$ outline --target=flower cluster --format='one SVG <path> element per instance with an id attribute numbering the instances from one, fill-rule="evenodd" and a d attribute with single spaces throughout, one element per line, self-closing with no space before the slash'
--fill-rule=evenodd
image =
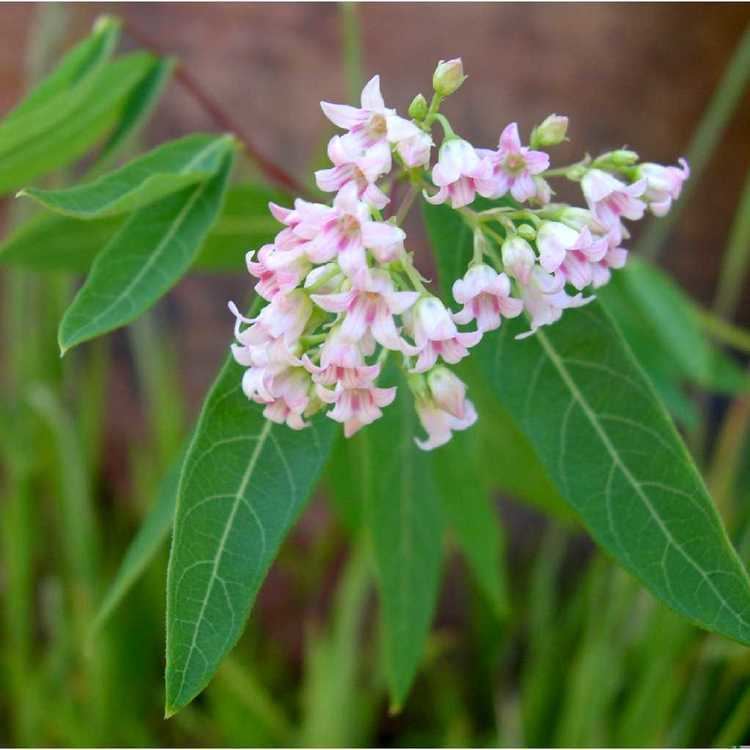
<path id="1" fill-rule="evenodd" d="M 463 382 L 447 366 L 460 362 L 485 334 L 500 327 L 504 319 L 526 314 L 530 325 L 520 338 L 558 320 L 565 309 L 584 305 L 595 298 L 585 290 L 602 286 L 628 259 L 623 243 L 630 236 L 623 220 L 640 220 L 647 210 L 662 217 L 677 197 L 690 170 L 683 159 L 678 167 L 639 162 L 636 153 L 622 149 L 553 170 L 546 149 L 566 139 L 567 118 L 553 114 L 532 131 L 529 145 L 523 145 L 516 122 L 503 128 L 496 150 L 478 148 L 456 135 L 439 108 L 444 99 L 465 81 L 460 59 L 440 63 L 433 78 L 434 95 L 429 106 L 421 94 L 413 101 L 406 119 L 384 104 L 377 75 L 364 87 L 359 107 L 321 102 L 323 113 L 341 132 L 333 136 L 327 148 L 332 167 L 315 172 L 318 189 L 334 195 L 330 205 L 296 199 L 292 209 L 270 204 L 270 211 L 282 226 L 273 242 L 247 254 L 247 270 L 257 280 L 255 291 L 267 304 L 251 319 L 229 304 L 236 320 L 233 356 L 246 370 L 241 384 L 247 397 L 265 406 L 264 416 L 297 430 L 306 427 L 310 416 L 325 408 L 330 418 L 342 423 L 347 437 L 376 420 L 396 396 L 396 388 L 379 385 L 385 360 L 392 356 L 403 369 L 427 438 L 416 443 L 425 450 L 436 448 L 478 419 Z M 399 225 L 420 192 L 429 203 L 450 205 L 474 232 L 474 254 L 462 277 L 454 280 L 451 291 L 456 311 L 427 289 L 405 246 L 406 234 Z M 580 183 L 586 207 L 554 203 L 550 180 L 556 176 Z M 412 186 L 400 208 L 393 210 L 389 189 L 401 179 Z M 443 135 L 436 162 L 431 166 L 434 127 L 439 122 Z M 478 195 L 486 200 L 482 211 L 471 209 Z"/>

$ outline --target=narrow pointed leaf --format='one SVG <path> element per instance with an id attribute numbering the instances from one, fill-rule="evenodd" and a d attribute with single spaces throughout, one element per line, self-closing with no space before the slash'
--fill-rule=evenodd
<path id="1" fill-rule="evenodd" d="M 564 498 L 577 510 L 595 539 L 663 601 L 698 625 L 750 644 L 750 580 L 730 542 L 702 480 L 668 416 L 607 314 L 597 304 L 567 312 L 559 322 L 520 342 L 513 337 L 528 326 L 525 320 L 506 321 L 498 336 L 487 337 L 476 351 L 499 399 L 508 408 L 530 440 Z"/>
<path id="2" fill-rule="evenodd" d="M 84 221 L 59 214 L 44 213 L 28 220 L 0 244 L 0 265 L 16 266 L 41 271 L 87 272 L 96 256 L 109 242 L 124 222 L 122 216 L 108 217 Z M 279 192 L 260 185 L 244 184 L 229 187 L 221 214 L 201 246 L 193 268 L 214 272 L 236 272 L 244 267 L 244 257 L 248 249 L 255 249 L 271 241 L 280 226 L 268 215 L 267 204 L 269 200 L 284 201 Z"/>
<path id="3" fill-rule="evenodd" d="M 501 617 L 507 614 L 509 607 L 507 583 L 503 556 L 504 546 L 499 516 L 491 501 L 490 490 L 478 465 L 480 459 L 479 434 L 475 429 L 455 434 L 450 442 L 433 453 L 434 474 L 447 524 L 453 533 L 455 541 L 462 553 L 480 589 L 492 606 L 495 614 Z"/>
<path id="4" fill-rule="evenodd" d="M 223 165 L 215 176 L 204 182 L 181 191 L 134 213 L 97 257 L 84 285 L 66 312 L 60 326 L 59 341 L 62 352 L 73 346 L 124 325 L 138 316 L 171 288 L 188 269 L 220 211 L 233 158 L 231 140 L 227 139 Z"/>
<path id="5" fill-rule="evenodd" d="M 159 58 L 154 61 L 150 70 L 139 83 L 125 101 L 119 121 L 98 155 L 96 165 L 98 169 L 112 162 L 121 149 L 128 144 L 144 125 L 155 108 L 176 65 L 176 61 L 171 58 Z"/>
<path id="6" fill-rule="evenodd" d="M 125 101 L 152 68 L 155 58 L 148 53 L 133 53 L 107 64 L 87 78 L 74 92 L 64 97 L 64 102 L 58 107 L 53 107 L 49 116 L 34 109 L 24 116 L 11 119 L 0 126 L 0 194 L 22 187 L 41 175 L 70 164 L 96 144 L 117 121 Z"/>
<path id="7" fill-rule="evenodd" d="M 116 574 L 101 603 L 92 627 L 92 635 L 96 633 L 107 621 L 156 555 L 159 549 L 166 540 L 173 522 L 176 504 L 178 484 L 184 458 L 185 452 L 183 449 L 173 462 L 160 484 L 156 500 L 129 546 Z"/>
<path id="8" fill-rule="evenodd" d="M 132 212 L 191 185 L 204 181 L 218 170 L 224 160 L 228 145 L 226 137 L 195 134 L 165 144 L 130 162 L 126 165 L 91 182 L 66 189 L 58 190 L 25 189 L 19 195 L 31 197 L 48 209 L 79 219 L 92 219 Z"/>
<path id="9" fill-rule="evenodd" d="M 166 699 L 167 715 L 171 715 L 192 700 L 208 683 L 220 663 L 239 638 L 256 595 L 283 540 L 305 504 L 330 451 L 336 427 L 332 421 L 321 416 L 307 430 L 295 431 L 264 419 L 261 405 L 249 402 L 241 388 L 242 368 L 230 360 L 223 368 L 206 401 L 184 463 L 178 491 L 178 501 L 168 575 Z"/>
<path id="10" fill-rule="evenodd" d="M 113 53 L 120 35 L 120 23 L 117 19 L 105 16 L 97 20 L 91 34 L 67 53 L 51 73 L 32 89 L 20 103 L 2 120 L 0 132 L 4 132 L 4 125 L 13 122 L 21 122 L 23 118 L 29 115 L 45 120 L 59 115 L 59 109 L 86 77 L 95 74 Z M 33 117 L 28 117 L 25 122 L 30 123 Z"/>
<path id="11" fill-rule="evenodd" d="M 429 455 L 418 449 L 414 442 L 417 431 L 417 418 L 405 381 L 392 371 L 389 384 L 398 384 L 399 392 L 396 401 L 383 412 L 383 416 L 366 430 L 370 450 L 361 480 L 367 486 L 366 517 L 372 538 L 384 629 L 385 666 L 393 709 L 401 707 L 414 680 L 434 614 L 441 575 L 443 529 L 440 504 L 433 480 Z"/>

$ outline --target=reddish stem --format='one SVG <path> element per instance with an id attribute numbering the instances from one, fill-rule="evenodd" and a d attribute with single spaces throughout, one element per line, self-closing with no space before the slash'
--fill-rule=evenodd
<path id="1" fill-rule="evenodd" d="M 197 80 L 179 60 L 175 69 L 175 78 L 185 89 L 203 108 L 220 128 L 235 135 L 242 145 L 247 155 L 268 179 L 283 188 L 297 194 L 305 195 L 309 194 L 309 190 L 291 174 L 262 154 L 243 130 L 202 87 Z M 159 44 L 147 35 L 127 23 L 125 30 L 132 38 L 142 46 L 149 49 L 160 57 L 166 56 Z"/>

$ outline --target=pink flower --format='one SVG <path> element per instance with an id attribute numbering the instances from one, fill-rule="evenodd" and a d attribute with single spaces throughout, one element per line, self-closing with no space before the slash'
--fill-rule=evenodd
<path id="1" fill-rule="evenodd" d="M 401 351 L 406 354 L 415 354 L 416 350 L 399 336 L 393 316 L 402 313 L 413 305 L 420 295 L 416 292 L 395 291 L 390 275 L 385 271 L 376 269 L 359 272 L 354 280 L 352 289 L 340 293 L 321 295 L 313 294 L 312 299 L 317 305 L 328 312 L 345 314 L 341 329 L 341 335 L 352 341 L 360 341 L 369 331 L 376 341 L 387 349 Z"/>
<path id="2" fill-rule="evenodd" d="M 321 102 L 321 107 L 327 118 L 337 126 L 348 131 L 344 137 L 348 146 L 362 152 L 380 143 L 395 143 L 413 136 L 420 132 L 418 127 L 409 121 L 397 115 L 395 109 L 386 108 L 380 90 L 379 76 L 375 75 L 365 86 L 361 95 L 361 107 Z"/>
<path id="3" fill-rule="evenodd" d="M 608 242 L 608 248 L 604 256 L 597 262 L 592 265 L 592 284 L 594 288 L 598 288 L 608 283 L 611 277 L 611 273 L 610 269 L 619 269 L 625 266 L 628 256 L 628 250 L 619 246 L 619 238 L 614 232 L 606 238 Z"/>
<path id="4" fill-rule="evenodd" d="M 640 198 L 646 189 L 647 184 L 644 178 L 630 185 L 627 185 L 608 173 L 598 169 L 590 169 L 582 179 L 582 189 L 590 209 L 595 217 L 608 228 L 616 227 L 620 222 L 620 217 L 632 220 L 640 220 L 643 216 L 646 205 Z"/>
<path id="5" fill-rule="evenodd" d="M 323 385 L 330 386 L 340 383 L 347 388 L 363 387 L 373 382 L 380 373 L 380 365 L 367 365 L 364 358 L 365 354 L 371 354 L 372 350 L 368 346 L 363 347 L 360 342 L 349 340 L 343 333 L 340 325 L 332 329 L 322 346 L 320 350 L 320 364 L 316 366 L 306 354 L 302 359 L 307 370 L 311 373 L 314 382 Z"/>
<path id="6" fill-rule="evenodd" d="M 440 147 L 439 158 L 432 170 L 432 181 L 439 189 L 435 195 L 431 196 L 425 195 L 427 201 L 434 204 L 440 204 L 450 201 L 452 208 L 459 208 L 468 205 L 475 199 L 478 181 L 489 174 L 487 165 L 482 163 L 473 146 L 465 140 L 454 137 L 446 139 Z"/>
<path id="7" fill-rule="evenodd" d="M 681 192 L 683 184 L 690 175 L 689 164 L 682 157 L 679 161 L 679 167 L 671 166 L 665 166 L 653 163 L 643 163 L 638 170 L 639 177 L 646 180 L 646 189 L 643 196 L 648 205 L 649 210 L 655 215 L 660 217 L 666 215 L 671 207 L 672 201 L 677 199 Z"/>
<path id="8" fill-rule="evenodd" d="M 467 324 L 477 319 L 477 328 L 481 333 L 498 328 L 501 324 L 501 315 L 512 319 L 520 314 L 523 306 L 521 301 L 511 297 L 511 281 L 505 273 L 498 273 L 485 263 L 471 266 L 463 278 L 455 281 L 452 288 L 453 298 L 464 307 L 460 312 L 453 315 L 454 321 L 460 324 Z"/>
<path id="9" fill-rule="evenodd" d="M 329 157 L 334 164 L 333 168 L 315 171 L 316 185 L 325 192 L 336 192 L 352 182 L 356 186 L 358 198 L 374 208 L 383 209 L 390 200 L 375 184 L 380 177 L 390 171 L 392 162 L 390 146 L 385 142 L 376 144 L 363 153 L 355 152 L 348 148 L 340 136 L 334 136 L 329 143 L 328 150 Z"/>
<path id="10" fill-rule="evenodd" d="M 564 280 L 547 273 L 540 267 L 535 267 L 527 284 L 521 287 L 521 294 L 525 310 L 531 317 L 531 330 L 515 337 L 520 340 L 533 334 L 542 326 L 551 324 L 560 319 L 563 309 L 579 307 L 592 301 L 594 297 L 583 298 L 580 293 L 572 297 L 564 290 Z"/>
<path id="11" fill-rule="evenodd" d="M 327 403 L 335 405 L 333 409 L 327 413 L 327 417 L 344 424 L 344 433 L 347 438 L 352 436 L 361 428 L 377 420 L 382 414 L 381 409 L 392 403 L 396 395 L 396 387 L 384 388 L 378 388 L 371 384 L 361 387 L 349 388 L 339 383 L 333 392 L 318 385 L 317 392 L 320 399 Z"/>
<path id="12" fill-rule="evenodd" d="M 368 207 L 357 198 L 357 186 L 351 181 L 342 188 L 335 198 L 332 207 L 328 208 L 317 217 L 315 226 L 311 223 L 305 225 L 305 231 L 314 230 L 305 251 L 306 255 L 315 263 L 325 263 L 336 258 L 343 271 L 350 277 L 367 268 L 365 248 L 371 249 L 375 252 L 403 241 L 406 235 L 401 229 L 390 223 L 371 221 Z"/>
<path id="13" fill-rule="evenodd" d="M 427 434 L 427 440 L 414 439 L 420 449 L 427 451 L 432 450 L 445 444 L 451 439 L 453 431 L 465 430 L 476 422 L 477 414 L 472 402 L 467 399 L 465 403 L 464 416 L 460 418 L 441 408 L 428 399 L 416 401 L 416 410 L 421 423 Z"/>
<path id="14" fill-rule="evenodd" d="M 502 249 L 502 260 L 504 269 L 511 276 L 522 284 L 528 283 L 532 271 L 536 263 L 536 256 L 532 247 L 527 241 L 516 235 L 512 235 L 503 242 Z"/>
<path id="15" fill-rule="evenodd" d="M 536 242 L 540 252 L 540 264 L 544 271 L 557 274 L 565 281 L 571 283 L 576 289 L 581 290 L 592 282 L 593 265 L 604 257 L 608 249 L 607 237 L 594 238 L 587 226 L 579 232 L 559 222 L 550 221 L 543 223 L 537 234 Z"/>
<path id="16" fill-rule="evenodd" d="M 270 302 L 276 294 L 288 292 L 295 288 L 305 276 L 310 268 L 309 261 L 295 253 L 280 252 L 271 244 L 266 244 L 256 253 L 250 250 L 246 255 L 246 262 L 249 273 L 260 280 L 254 287 L 259 295 Z"/>
<path id="17" fill-rule="evenodd" d="M 432 399 L 439 408 L 459 419 L 464 419 L 468 410 L 468 401 L 466 397 L 466 385 L 452 372 L 447 367 L 437 366 L 430 371 L 426 378 L 428 388 Z"/>
<path id="18" fill-rule="evenodd" d="M 449 312 L 438 298 L 433 296 L 425 296 L 420 299 L 409 316 L 409 322 L 419 353 L 417 361 L 411 372 L 416 373 L 425 372 L 435 365 L 439 357 L 453 365 L 468 355 L 468 349 L 481 341 L 481 331 L 459 332 Z"/>
<path id="19" fill-rule="evenodd" d="M 400 141 L 397 146 L 397 150 L 407 167 L 412 168 L 429 165 L 431 149 L 433 145 L 433 141 L 429 134 L 420 131 L 412 137 Z"/>
<path id="20" fill-rule="evenodd" d="M 512 122 L 505 128 L 500 137 L 497 152 L 484 150 L 480 151 L 490 168 L 488 176 L 478 182 L 478 192 L 487 198 L 496 199 L 510 192 L 514 199 L 520 202 L 524 202 L 537 195 L 538 188 L 534 181 L 534 176 L 544 172 L 549 166 L 549 157 L 545 152 L 532 150 L 521 145 L 517 124 Z"/>
<path id="21" fill-rule="evenodd" d="M 268 389 L 273 399 L 266 407 L 263 413 L 266 418 L 277 423 L 284 424 L 298 431 L 309 425 L 304 420 L 304 414 L 310 403 L 310 392 L 312 385 L 309 373 L 301 367 L 294 367 L 285 370 L 273 376 L 268 382 Z"/>

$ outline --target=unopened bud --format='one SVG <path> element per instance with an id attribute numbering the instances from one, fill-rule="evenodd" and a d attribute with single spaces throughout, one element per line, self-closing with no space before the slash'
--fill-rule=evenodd
<path id="1" fill-rule="evenodd" d="M 528 242 L 518 235 L 513 235 L 505 240 L 502 246 L 502 259 L 505 271 L 510 275 L 516 279 L 522 284 L 528 283 L 536 258 L 534 251 Z"/>
<path id="2" fill-rule="evenodd" d="M 433 399 L 439 408 L 451 414 L 460 420 L 465 416 L 466 406 L 466 386 L 455 374 L 445 367 L 437 366 L 431 370 L 427 376 L 428 386 Z"/>
<path id="3" fill-rule="evenodd" d="M 434 72 L 433 79 L 433 87 L 436 93 L 443 97 L 449 96 L 457 90 L 462 84 L 466 78 L 463 72 L 463 66 L 461 58 L 457 58 L 447 61 L 440 61 Z"/>
<path id="4" fill-rule="evenodd" d="M 530 139 L 530 144 L 532 148 L 536 148 L 554 146 L 560 144 L 566 139 L 566 135 L 568 124 L 568 117 L 552 114 L 547 117 L 540 125 L 536 126 L 532 132 Z"/>
<path id="5" fill-rule="evenodd" d="M 536 237 L 536 231 L 532 225 L 523 223 L 519 225 L 516 229 L 518 235 L 525 240 L 529 241 L 533 241 Z"/>
<path id="6" fill-rule="evenodd" d="M 618 149 L 604 154 L 596 159 L 595 166 L 629 167 L 637 163 L 639 158 L 637 153 L 628 149 Z"/>
<path id="7" fill-rule="evenodd" d="M 421 93 L 414 97 L 408 109 L 408 113 L 411 118 L 417 121 L 422 121 L 425 117 L 428 111 L 428 105 L 424 96 Z"/>

